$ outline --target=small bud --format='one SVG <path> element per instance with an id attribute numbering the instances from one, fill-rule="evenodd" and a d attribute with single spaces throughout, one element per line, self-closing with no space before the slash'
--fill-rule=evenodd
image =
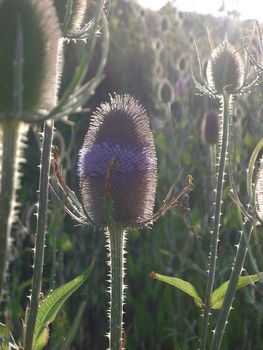
<path id="1" fill-rule="evenodd" d="M 206 71 L 208 86 L 212 90 L 217 94 L 223 94 L 225 91 L 229 94 L 233 94 L 237 93 L 242 86 L 244 82 L 244 68 L 243 63 L 239 54 L 235 48 L 228 41 L 226 37 L 225 39 L 218 47 L 213 50 L 210 58 L 207 65 Z"/>
<path id="2" fill-rule="evenodd" d="M 78 171 L 80 179 L 80 189 L 83 207 L 92 220 L 97 224 L 106 225 L 106 217 L 104 208 L 105 200 L 105 184 L 109 171 L 109 167 L 113 164 L 108 181 L 109 194 L 112 205 L 112 213 L 114 221 L 119 223 L 125 227 L 141 223 L 151 218 L 153 211 L 157 180 L 157 158 L 152 134 L 150 128 L 148 118 L 144 109 L 135 99 L 127 95 L 118 95 L 111 97 L 110 103 L 103 103 L 94 114 L 82 148 L 79 153 Z"/>
<path id="3" fill-rule="evenodd" d="M 19 93 L 23 110 L 30 111 L 34 111 L 40 108 L 49 109 L 55 105 L 56 101 L 57 85 L 58 81 L 57 76 L 57 68 L 58 70 L 57 58 L 60 34 L 59 26 L 57 16 L 51 0 L 0 0 L 0 40 L 1 44 L 0 59 L 0 110 L 13 111 L 16 107 L 16 98 Z"/>
<path id="4" fill-rule="evenodd" d="M 201 127 L 201 139 L 204 144 L 210 144 L 212 145 L 217 143 L 219 138 L 219 131 L 220 127 L 219 118 L 218 112 L 214 109 L 211 109 L 204 115 Z"/>

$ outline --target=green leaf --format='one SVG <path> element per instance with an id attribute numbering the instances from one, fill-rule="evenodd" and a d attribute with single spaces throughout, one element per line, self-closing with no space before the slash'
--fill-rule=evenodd
<path id="1" fill-rule="evenodd" d="M 215 309 L 219 309 L 222 307 L 224 299 L 229 283 L 229 281 L 226 281 L 218 288 L 212 293 L 211 302 L 211 308 Z M 237 290 L 246 286 L 249 284 L 254 283 L 258 281 L 263 278 L 263 272 L 258 274 L 243 276 L 239 277 L 239 278 L 236 289 Z"/>
<path id="2" fill-rule="evenodd" d="M 79 328 L 83 314 L 85 310 L 87 302 L 85 299 L 81 304 L 78 310 L 77 314 L 71 327 L 68 333 L 65 338 L 62 348 L 65 350 L 68 350 L 76 335 Z"/>
<path id="3" fill-rule="evenodd" d="M 10 334 L 8 329 L 7 326 L 1 323 L 0 324 L 0 349 L 3 350 L 9 350 L 9 346 Z"/>
<path id="4" fill-rule="evenodd" d="M 152 272 L 151 275 L 152 278 L 166 283 L 172 285 L 187 294 L 191 296 L 194 300 L 196 305 L 201 308 L 203 307 L 203 303 L 195 288 L 192 284 L 188 282 L 178 278 L 161 275 L 155 272 Z"/>
<path id="5" fill-rule="evenodd" d="M 34 331 L 34 335 L 33 348 L 39 350 L 43 348 L 47 344 L 48 338 L 48 326 L 54 319 L 66 300 L 81 286 L 90 275 L 92 270 L 93 264 L 87 269 L 80 275 L 71 281 L 64 285 L 49 293 L 40 303 L 36 322 L 36 326 Z"/>

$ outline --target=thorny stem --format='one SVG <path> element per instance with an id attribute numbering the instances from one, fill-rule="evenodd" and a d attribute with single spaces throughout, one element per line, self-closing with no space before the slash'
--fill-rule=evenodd
<path id="1" fill-rule="evenodd" d="M 32 293 L 30 299 L 30 303 L 28 317 L 26 321 L 26 327 L 24 345 L 24 350 L 32 350 L 34 332 L 36 321 L 42 283 L 42 277 L 44 260 L 45 240 L 46 232 L 47 210 L 48 201 L 49 183 L 51 149 L 53 134 L 53 120 L 48 122 L 45 122 L 44 127 L 41 156 L 40 176 L 39 183 L 39 202 L 37 214 L 36 241 L 35 248 L 32 283 Z"/>
<path id="2" fill-rule="evenodd" d="M 109 350 L 124 350 L 123 343 L 123 314 L 124 292 L 124 266 L 125 260 L 124 256 L 125 252 L 126 231 L 122 228 L 113 223 L 108 229 L 106 233 L 108 244 L 110 259 L 109 265 L 110 267 L 110 304 L 109 317 L 110 321 L 109 342 Z"/>
<path id="3" fill-rule="evenodd" d="M 234 264 L 229 283 L 224 299 L 223 305 L 217 322 L 210 349 L 213 350 L 218 350 L 220 347 L 224 332 L 232 305 L 236 289 L 237 283 L 242 271 L 245 260 L 248 247 L 249 240 L 254 227 L 252 223 L 246 218 L 243 229 L 241 232 L 240 240 L 238 246 Z"/>
<path id="4" fill-rule="evenodd" d="M 219 160 L 218 171 L 216 179 L 216 189 L 215 206 L 213 220 L 212 237 L 208 277 L 206 289 L 206 292 L 204 308 L 204 314 L 201 333 L 200 348 L 201 350 L 205 350 L 206 346 L 206 341 L 209 321 L 210 311 L 210 300 L 213 289 L 216 268 L 217 250 L 219 238 L 220 219 L 221 213 L 222 199 L 224 178 L 225 172 L 225 165 L 227 156 L 230 115 L 232 99 L 231 95 L 225 93 L 222 97 L 223 108 L 222 123 L 222 136 L 220 142 L 220 147 Z"/>
<path id="5" fill-rule="evenodd" d="M 19 157 L 19 140 L 20 128 L 23 126 L 15 121 L 7 121 L 0 124 L 2 139 L 1 153 L 2 157 L 0 167 L 1 176 L 0 191 L 0 299 L 2 294 L 6 268 L 8 241 L 10 236 L 12 224 L 14 220 L 14 214 L 13 212 L 15 204 L 15 194 L 17 182 L 17 176 Z"/>

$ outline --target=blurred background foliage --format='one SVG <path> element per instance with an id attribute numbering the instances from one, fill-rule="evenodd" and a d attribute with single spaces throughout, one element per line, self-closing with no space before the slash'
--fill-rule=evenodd
<path id="1" fill-rule="evenodd" d="M 55 141 L 58 148 L 64 176 L 68 185 L 78 193 L 78 181 L 76 167 L 78 152 L 89 124 L 90 112 L 103 101 L 108 99 L 109 93 L 128 93 L 137 97 L 146 108 L 151 121 L 158 154 L 158 183 L 156 207 L 160 206 L 171 185 L 177 180 L 178 192 L 182 187 L 187 174 L 192 174 L 195 187 L 189 198 L 190 216 L 185 217 L 186 209 L 180 208 L 166 215 L 150 229 L 129 232 L 127 250 L 127 303 L 125 307 L 125 325 L 127 350 L 154 350 L 197 349 L 200 330 L 200 312 L 189 297 L 172 287 L 150 279 L 150 272 L 155 271 L 187 280 L 195 286 L 202 297 L 205 292 L 207 261 L 210 241 L 209 232 L 209 223 L 211 203 L 211 153 L 208 145 L 202 142 L 200 132 L 203 116 L 211 108 L 218 108 L 218 102 L 203 96 L 198 96 L 191 77 L 191 59 L 195 72 L 197 67 L 194 43 L 195 39 L 205 63 L 211 53 L 206 31 L 208 27 L 216 44 L 222 41 L 226 32 L 231 43 L 241 50 L 244 38 L 252 37 L 254 22 L 241 22 L 235 13 L 219 18 L 191 13 L 182 13 L 169 4 L 157 12 L 143 9 L 136 2 L 125 0 L 112 0 L 109 17 L 110 35 L 110 50 L 104 78 L 83 112 L 70 117 L 67 121 L 57 123 Z M 85 349 L 100 350 L 106 348 L 107 342 L 105 335 L 107 328 L 106 260 L 105 239 L 103 232 L 84 229 L 78 226 L 67 216 L 51 195 L 44 279 L 44 292 L 79 274 L 89 263 L 93 255 L 97 256 L 93 274 L 82 290 L 72 297 L 51 327 L 51 340 L 48 348 L 54 350 L 60 349 L 63 336 L 70 330 L 79 308 L 84 305 L 84 310 L 77 335 L 70 349 Z M 21 204 L 21 219 L 14 228 L 13 236 L 16 237 L 11 257 L 9 312 L 7 319 L 16 320 L 14 324 L 17 334 L 21 334 L 21 323 L 31 276 L 32 252 L 27 247 L 32 245 L 35 224 L 33 203 L 37 201 L 36 192 L 38 180 L 39 136 L 36 126 L 30 133 L 22 188 L 19 195 Z M 242 199 L 246 202 L 245 182 L 248 160 L 253 149 L 263 134 L 262 113 L 262 88 L 250 95 L 236 99 L 234 110 L 231 159 L 234 165 L 234 179 Z M 222 348 L 234 350 L 263 349 L 262 329 L 263 325 L 263 285 L 259 283 L 238 292 Z M 226 182 L 225 203 L 223 209 L 223 223 L 219 253 L 216 286 L 228 279 L 238 237 L 239 221 L 236 208 L 228 196 L 229 186 Z M 256 273 L 255 266 L 262 272 L 263 231 L 259 228 L 254 234 L 251 241 L 251 254 L 244 265 L 250 274 Z M 66 53 L 62 89 L 67 85 L 82 52 L 84 43 L 68 43 Z M 92 65 L 87 77 L 91 77 L 96 67 L 96 57 L 99 53 L 101 41 L 99 37 Z M 251 48 L 254 56 L 259 55 L 257 39 L 251 38 Z"/>

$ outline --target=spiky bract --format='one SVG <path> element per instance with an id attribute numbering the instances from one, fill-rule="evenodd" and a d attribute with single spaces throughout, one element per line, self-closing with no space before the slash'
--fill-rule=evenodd
<path id="1" fill-rule="evenodd" d="M 0 57 L 0 111 L 14 111 L 17 103 L 18 95 L 23 109 L 27 111 L 34 111 L 40 108 L 49 109 L 53 107 L 56 101 L 57 83 L 57 57 L 60 34 L 59 24 L 56 13 L 51 0 L 0 0 L 0 40 L 1 44 Z"/>
<path id="2" fill-rule="evenodd" d="M 112 204 L 114 221 L 126 227 L 139 224 L 150 219 L 153 212 L 157 180 L 157 158 L 152 134 L 150 128 L 148 118 L 144 109 L 136 100 L 128 95 L 117 95 L 112 97 L 110 103 L 103 103 L 92 116 L 91 124 L 84 141 L 80 154 L 78 168 L 80 179 L 80 188 L 83 207 L 92 220 L 101 226 L 106 224 L 104 205 L 105 201 L 105 185 L 108 173 L 109 194 Z"/>
<path id="3" fill-rule="evenodd" d="M 208 62 L 206 72 L 208 85 L 211 90 L 216 94 L 222 95 L 225 91 L 229 94 L 236 94 L 242 86 L 244 82 L 244 66 L 242 62 L 241 58 L 235 47 L 230 44 L 226 37 L 223 42 L 217 47 L 213 50 L 210 58 Z"/>
<path id="4" fill-rule="evenodd" d="M 219 115 L 217 111 L 218 110 L 212 109 L 208 111 L 204 115 L 201 127 L 201 138 L 204 144 L 205 143 L 210 144 L 212 145 L 217 143 L 219 139 L 220 124 Z"/>

